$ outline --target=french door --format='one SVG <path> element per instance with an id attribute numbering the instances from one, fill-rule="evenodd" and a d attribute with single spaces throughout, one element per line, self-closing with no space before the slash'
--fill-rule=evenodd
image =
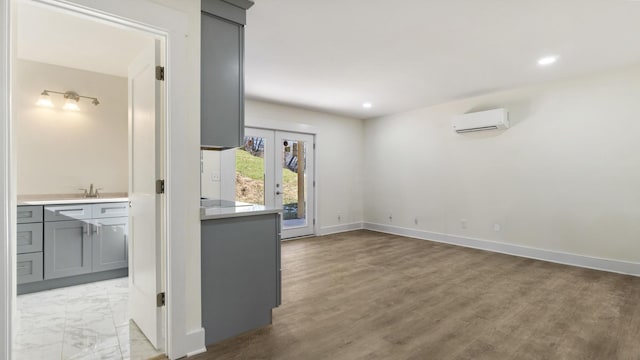
<path id="1" fill-rule="evenodd" d="M 282 224 L 282 239 L 314 234 L 315 217 L 314 210 L 314 136 L 309 134 L 250 128 L 245 128 L 244 146 L 236 150 L 236 200 L 246 202 L 278 207 L 283 209 Z"/>

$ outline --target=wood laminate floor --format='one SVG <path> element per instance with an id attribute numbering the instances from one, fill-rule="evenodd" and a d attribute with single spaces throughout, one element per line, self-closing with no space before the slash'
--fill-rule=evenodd
<path id="1" fill-rule="evenodd" d="M 283 281 L 283 305 L 273 311 L 273 324 L 209 347 L 207 353 L 193 357 L 194 360 L 219 359 L 461 359 L 640 359 L 640 278 L 584 269 L 517 257 L 362 230 L 283 243 L 282 250 Z"/>

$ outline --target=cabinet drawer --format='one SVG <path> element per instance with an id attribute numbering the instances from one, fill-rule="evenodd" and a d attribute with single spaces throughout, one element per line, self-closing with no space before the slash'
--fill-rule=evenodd
<path id="1" fill-rule="evenodd" d="M 73 220 L 90 219 L 92 216 L 92 204 L 76 204 L 74 205 L 59 205 L 45 206 L 45 212 L 44 216 L 46 221 L 54 221 Z"/>
<path id="2" fill-rule="evenodd" d="M 37 253 L 34 253 L 17 255 L 17 283 L 21 284 L 43 280 L 43 255 L 42 251 Z"/>
<path id="3" fill-rule="evenodd" d="M 119 202 L 117 203 L 105 203 L 93 204 L 92 215 L 93 213 L 93 218 L 99 218 L 120 217 L 124 217 L 128 216 L 128 202 Z"/>
<path id="4" fill-rule="evenodd" d="M 17 223 L 27 223 L 42 222 L 43 218 L 43 207 L 35 205 L 31 205 L 27 206 L 17 206 Z"/>
<path id="5" fill-rule="evenodd" d="M 27 224 L 17 224 L 17 254 L 40 252 L 43 250 L 43 227 L 42 223 L 31 223 Z"/>

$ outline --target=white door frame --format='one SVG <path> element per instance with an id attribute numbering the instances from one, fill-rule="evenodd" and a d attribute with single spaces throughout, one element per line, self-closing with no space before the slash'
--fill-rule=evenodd
<path id="1" fill-rule="evenodd" d="M 173 359 L 201 351 L 204 346 L 204 333 L 201 328 L 194 331 L 187 328 L 187 293 L 185 289 L 186 251 L 181 240 L 185 233 L 192 233 L 185 221 L 165 221 L 174 218 L 173 214 L 184 214 L 189 212 L 191 201 L 180 191 L 190 185 L 183 175 L 185 158 L 189 158 L 188 142 L 194 134 L 189 133 L 181 120 L 188 119 L 191 114 L 188 106 L 190 79 L 185 74 L 188 63 L 186 58 L 189 21 L 185 13 L 147 0 L 132 1 L 128 0 L 31 0 L 37 2 L 83 14 L 104 21 L 149 32 L 165 40 L 166 78 L 164 113 L 166 130 L 165 139 L 166 209 L 164 225 L 166 250 L 164 255 L 167 301 L 166 341 L 165 352 Z M 0 102 L 0 148 L 2 152 L 0 156 L 0 231 L 2 235 L 2 244 L 0 248 L 0 334 L 0 360 L 10 360 L 12 349 L 12 337 L 16 276 L 13 270 L 16 260 L 15 253 L 16 185 L 15 159 L 12 151 L 11 102 L 11 60 L 15 44 L 10 40 L 14 25 L 10 21 L 11 0 L 0 0 L 0 17 L 2 21 L 0 28 Z M 197 148 L 194 147 L 194 165 L 197 166 Z"/>

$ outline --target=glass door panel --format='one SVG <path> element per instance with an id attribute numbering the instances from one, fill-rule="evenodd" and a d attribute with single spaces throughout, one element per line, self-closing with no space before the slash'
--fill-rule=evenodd
<path id="1" fill-rule="evenodd" d="M 313 136 L 307 134 L 289 133 L 276 131 L 276 141 L 281 148 L 276 171 L 276 205 L 283 207 L 283 238 L 313 234 Z"/>
<path id="2" fill-rule="evenodd" d="M 269 169 L 273 160 L 273 132 L 271 131 L 256 129 L 246 129 L 243 146 L 235 150 L 236 152 L 236 201 L 263 205 L 274 206 L 273 191 L 273 180 L 274 176 L 269 174 Z"/>

